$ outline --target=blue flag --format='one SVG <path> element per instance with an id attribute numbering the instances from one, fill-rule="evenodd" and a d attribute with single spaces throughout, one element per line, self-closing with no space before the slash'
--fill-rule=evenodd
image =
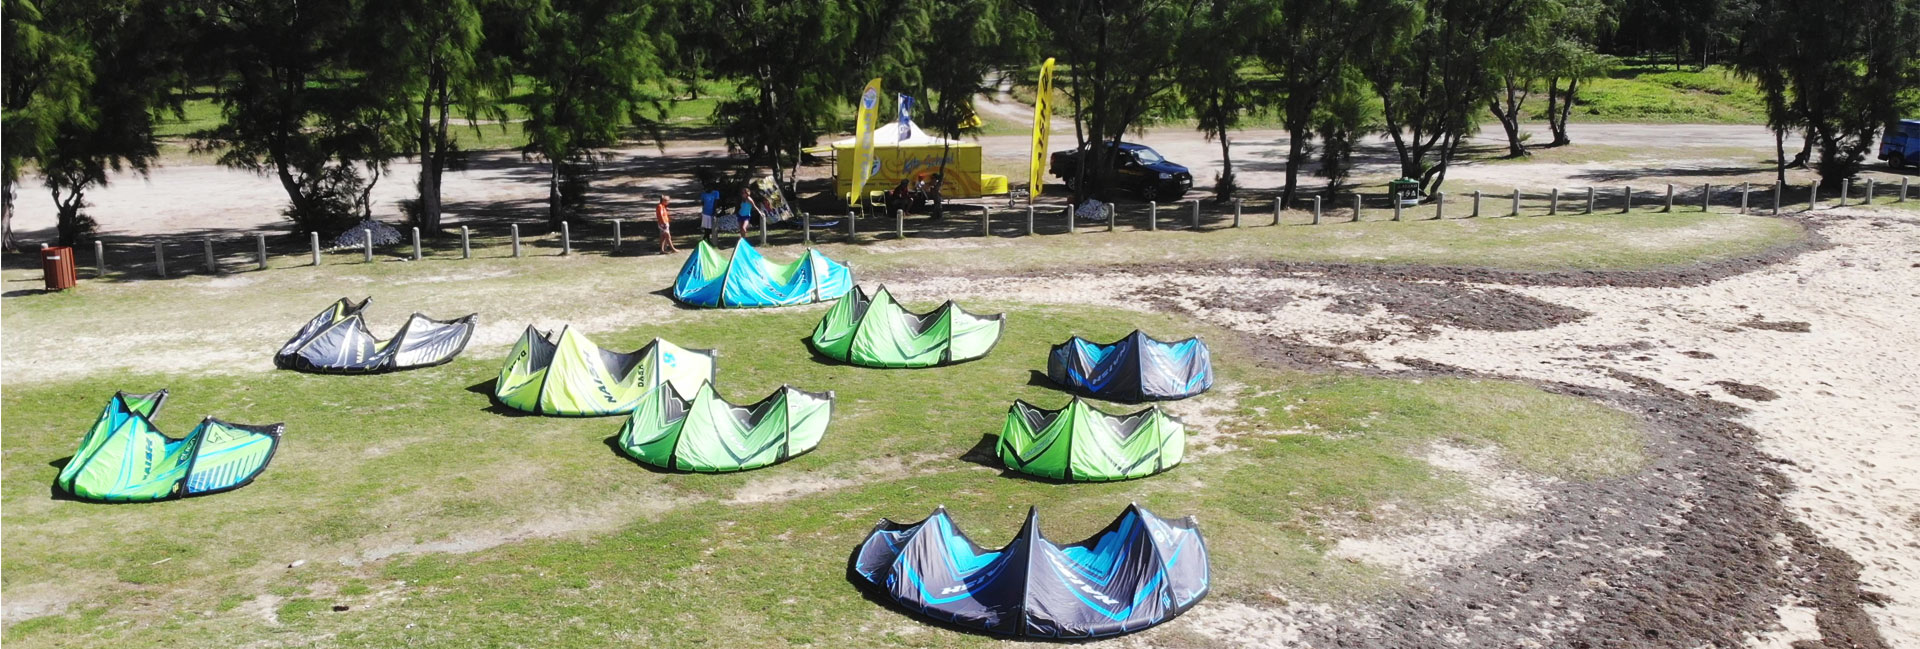
<path id="1" fill-rule="evenodd" d="M 899 130 L 898 140 L 903 142 L 911 139 L 911 126 L 912 122 L 910 114 L 914 101 L 913 97 L 899 93 L 897 106 Z"/>

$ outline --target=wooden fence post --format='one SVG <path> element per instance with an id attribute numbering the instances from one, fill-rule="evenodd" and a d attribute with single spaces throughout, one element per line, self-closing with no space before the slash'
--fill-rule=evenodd
<path id="1" fill-rule="evenodd" d="M 1445 192 L 1435 192 L 1435 209 L 1434 220 L 1441 220 L 1444 218 Z"/>
<path id="2" fill-rule="evenodd" d="M 1155 201 L 1151 201 L 1148 222 L 1148 231 L 1157 231 L 1159 204 Z"/>
<path id="3" fill-rule="evenodd" d="M 268 268 L 266 244 L 266 236 L 262 233 L 256 233 L 256 258 L 258 270 L 265 270 Z"/>
<path id="4" fill-rule="evenodd" d="M 1389 192 L 1387 196 L 1392 204 L 1393 210 L 1393 214 L 1392 221 L 1398 222 L 1402 220 L 1403 204 L 1399 195 Z"/>
<path id="5" fill-rule="evenodd" d="M 1191 201 L 1191 224 L 1190 229 L 1196 230 L 1200 230 L 1200 202 L 1197 198 L 1196 200 Z"/>
<path id="6" fill-rule="evenodd" d="M 1473 193 L 1472 209 L 1469 218 L 1474 218 L 1480 216 L 1482 196 L 1482 191 L 1476 189 Z"/>
<path id="7" fill-rule="evenodd" d="M 212 243 L 210 239 L 203 239 L 203 253 L 205 270 L 210 273 L 218 273 L 219 269 L 217 261 L 214 256 Z"/>
<path id="8" fill-rule="evenodd" d="M 1521 193 L 1519 189 L 1515 188 L 1512 195 L 1512 207 L 1510 216 L 1514 216 L 1516 217 L 1520 215 L 1520 209 Z"/>
<path id="9" fill-rule="evenodd" d="M 156 270 L 158 277 L 163 278 L 167 277 L 167 273 L 165 259 L 165 244 L 162 242 L 156 242 L 154 246 L 156 265 Z"/>
<path id="10" fill-rule="evenodd" d="M 1357 222 L 1361 220 L 1363 205 L 1363 196 L 1357 191 L 1353 196 L 1353 212 L 1350 222 Z"/>
<path id="11" fill-rule="evenodd" d="M 96 278 L 100 278 L 104 277 L 107 271 L 107 262 L 105 257 L 104 246 L 103 242 L 96 238 L 93 243 L 96 263 Z"/>
<path id="12" fill-rule="evenodd" d="M 374 245 L 372 232 L 370 228 L 363 228 L 363 263 L 371 263 L 373 260 L 373 253 Z"/>
<path id="13" fill-rule="evenodd" d="M 613 243 L 612 248 L 615 252 L 621 250 L 623 244 L 622 219 L 615 218 L 612 223 L 613 227 Z"/>
<path id="14" fill-rule="evenodd" d="M 1322 218 L 1322 198 L 1317 195 L 1312 197 L 1313 203 L 1312 225 L 1320 225 Z"/>
<path id="15" fill-rule="evenodd" d="M 1550 189 L 1550 202 L 1548 215 L 1557 215 L 1557 210 L 1559 199 L 1558 187 Z"/>
<path id="16" fill-rule="evenodd" d="M 561 255 L 565 256 L 571 254 L 570 222 L 566 221 L 562 221 L 561 225 L 562 229 L 562 241 L 563 247 Z"/>
<path id="17" fill-rule="evenodd" d="M 423 257 L 421 248 L 419 228 L 414 226 L 411 230 L 411 239 L 413 250 L 413 261 L 421 261 Z"/>
<path id="18" fill-rule="evenodd" d="M 1592 214 L 1595 209 L 1596 200 L 1595 193 L 1595 188 L 1589 186 L 1586 190 L 1586 214 Z"/>
<path id="19" fill-rule="evenodd" d="M 1274 200 L 1273 219 L 1271 225 L 1276 226 L 1280 225 L 1282 210 L 1284 206 L 1283 201 L 1283 197 L 1277 195 Z"/>
<path id="20" fill-rule="evenodd" d="M 515 258 L 521 258 L 521 239 L 518 224 L 510 224 L 512 248 L 512 256 Z"/>
<path id="21" fill-rule="evenodd" d="M 317 267 L 321 265 L 321 251 L 319 241 L 319 237 L 317 232 L 310 232 L 310 244 L 312 261 L 311 265 Z"/>
<path id="22" fill-rule="evenodd" d="M 1669 183 L 1667 186 L 1665 205 L 1663 212 L 1671 213 L 1673 210 L 1675 189 L 1673 184 Z"/>
<path id="23" fill-rule="evenodd" d="M 1633 194 L 1632 187 L 1629 185 L 1623 189 L 1623 195 L 1624 203 L 1622 213 L 1630 213 L 1632 208 L 1632 202 Z"/>
<path id="24" fill-rule="evenodd" d="M 1070 202 L 1065 211 L 1065 215 L 1067 224 L 1067 232 L 1070 234 L 1077 234 L 1077 207 Z"/>
<path id="25" fill-rule="evenodd" d="M 1702 211 L 1706 212 L 1710 211 L 1712 191 L 1710 182 L 1705 184 L 1703 184 L 1703 192 Z"/>
<path id="26" fill-rule="evenodd" d="M 1238 228 L 1242 227 L 1242 200 L 1236 197 L 1233 201 L 1234 214 L 1233 217 L 1233 227 Z"/>
<path id="27" fill-rule="evenodd" d="M 470 238 L 470 230 L 468 226 L 463 225 L 461 228 L 462 259 L 471 259 Z"/>

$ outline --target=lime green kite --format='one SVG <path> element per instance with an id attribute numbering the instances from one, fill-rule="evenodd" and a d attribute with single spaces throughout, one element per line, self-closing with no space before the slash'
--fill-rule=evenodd
<path id="1" fill-rule="evenodd" d="M 1174 467 L 1184 458 L 1185 424 L 1155 407 L 1120 416 L 1108 415 L 1076 397 L 1066 406 L 1057 410 L 1045 410 L 1018 400 L 1010 409 L 996 448 L 1004 464 L 1012 470 L 1053 479 L 1075 481 L 1116 481 L 1148 476 Z"/>
<path id="2" fill-rule="evenodd" d="M 690 401 L 669 388 L 651 391 L 633 411 L 618 437 L 620 447 L 631 457 L 652 465 L 681 471 L 704 472 L 727 472 L 754 469 L 781 462 L 816 448 L 825 432 L 832 414 L 833 393 L 811 393 L 784 386 L 756 404 L 739 407 L 720 398 L 710 383 L 703 383 Z"/>
<path id="3" fill-rule="evenodd" d="M 569 327 L 563 327 L 557 337 L 529 326 L 514 346 L 495 384 L 494 395 L 498 404 L 536 414 L 571 416 L 596 416 L 629 413 L 650 389 L 663 383 L 688 394 L 714 377 L 715 353 L 710 350 L 689 350 L 657 338 L 638 350 L 626 354 L 604 350 Z"/>
<path id="4" fill-rule="evenodd" d="M 61 470 L 55 484 L 60 490 L 83 500 L 120 502 L 149 501 L 222 492 L 243 487 L 263 472 L 277 449 L 283 425 L 251 426 L 228 423 L 209 417 L 182 439 L 173 439 L 160 432 L 151 421 L 167 398 L 166 390 L 148 394 L 117 393 L 81 441 L 78 449 Z"/>
<path id="5" fill-rule="evenodd" d="M 999 341 L 1004 326 L 1005 314 L 978 316 L 967 312 L 950 300 L 928 314 L 912 314 L 902 307 L 883 286 L 870 298 L 857 286 L 830 309 L 817 326 L 809 342 L 822 355 L 859 366 L 885 368 L 922 368 L 961 362 L 984 357 Z"/>

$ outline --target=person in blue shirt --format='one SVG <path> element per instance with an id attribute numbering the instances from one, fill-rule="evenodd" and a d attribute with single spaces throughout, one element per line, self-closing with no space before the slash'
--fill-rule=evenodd
<path id="1" fill-rule="evenodd" d="M 721 195 L 718 189 L 708 186 L 700 196 L 701 204 L 701 227 L 704 239 L 711 241 L 715 230 L 715 223 L 716 211 Z"/>
<path id="2" fill-rule="evenodd" d="M 746 187 L 741 187 L 739 195 L 739 204 L 736 212 L 738 217 L 737 221 L 740 235 L 744 240 L 748 235 L 748 226 L 754 216 L 756 205 L 750 190 Z"/>

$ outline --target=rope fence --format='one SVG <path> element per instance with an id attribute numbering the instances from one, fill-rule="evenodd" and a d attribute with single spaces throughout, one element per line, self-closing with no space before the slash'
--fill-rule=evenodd
<path id="1" fill-rule="evenodd" d="M 1909 200 L 1909 180 L 1903 177 L 1899 183 L 1845 182 L 1836 195 L 1823 195 L 1817 183 L 1801 186 L 1748 184 L 1646 187 L 1590 187 L 1496 194 L 1475 190 L 1465 195 L 1435 194 L 1419 204 L 1389 194 L 1305 195 L 1285 206 L 1277 196 L 1268 201 L 1236 199 L 1207 208 L 1205 198 L 1172 203 L 1110 204 L 1107 218 L 1097 221 L 1077 217 L 1075 206 L 997 208 L 987 204 L 947 204 L 945 218 L 905 220 L 903 213 L 857 209 L 838 216 L 802 214 L 793 226 L 770 230 L 764 222 L 745 236 L 762 246 L 876 242 L 911 238 L 1016 237 L 1115 231 L 1119 225 L 1144 232 L 1230 230 L 1254 227 L 1309 226 L 1366 221 L 1398 221 L 1712 211 L 1716 206 L 1753 214 L 1783 214 L 1820 208 L 1879 203 L 1903 203 Z M 545 224 L 507 224 L 461 225 L 439 237 L 423 237 L 416 228 L 405 231 L 399 244 L 377 245 L 371 236 L 360 237 L 362 246 L 324 248 L 318 234 L 309 235 L 302 250 L 289 240 L 270 243 L 265 234 L 192 240 L 93 241 L 91 259 L 81 258 L 82 277 L 160 278 L 294 266 L 365 264 L 388 258 L 408 261 L 600 254 L 630 256 L 653 254 L 657 233 L 649 221 L 633 229 L 625 219 L 564 224 L 553 230 Z M 717 240 L 739 238 L 739 232 L 717 234 Z"/>

